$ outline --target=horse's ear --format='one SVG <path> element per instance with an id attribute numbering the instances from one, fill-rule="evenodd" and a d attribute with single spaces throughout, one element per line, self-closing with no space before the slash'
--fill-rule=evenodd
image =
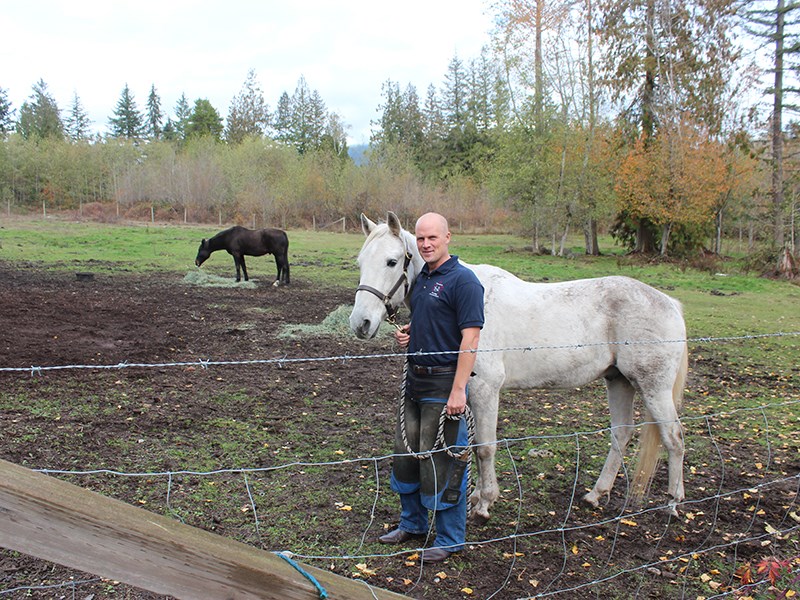
<path id="1" fill-rule="evenodd" d="M 377 225 L 372 221 L 362 212 L 360 216 L 361 220 L 362 230 L 364 232 L 365 236 L 369 236 L 371 232 Z"/>
<path id="2" fill-rule="evenodd" d="M 389 228 L 393 235 L 399 237 L 402 229 L 402 226 L 399 219 L 396 214 L 391 211 L 388 211 L 387 216 L 387 223 Z"/>

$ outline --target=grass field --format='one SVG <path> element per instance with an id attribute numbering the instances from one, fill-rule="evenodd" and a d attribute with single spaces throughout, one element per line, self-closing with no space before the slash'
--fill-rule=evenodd
<path id="1" fill-rule="evenodd" d="M 717 261 L 714 270 L 693 268 L 683 263 L 634 261 L 624 256 L 609 237 L 600 241 L 604 256 L 590 258 L 582 254 L 580 238 L 573 239 L 572 258 L 532 255 L 526 248 L 528 240 L 512 235 L 463 235 L 455 233 L 450 250 L 467 262 L 495 264 L 528 281 L 557 281 L 609 275 L 625 275 L 638 279 L 672 295 L 683 302 L 689 338 L 747 336 L 800 331 L 800 286 L 784 281 L 777 281 L 741 272 L 738 261 Z M 0 259 L 14 263 L 28 262 L 58 270 L 92 271 L 103 273 L 128 272 L 174 272 L 183 276 L 195 270 L 194 259 L 201 238 L 212 236 L 220 229 L 216 226 L 184 225 L 116 225 L 34 219 L 16 219 L 5 222 L 0 229 Z M 321 284 L 355 289 L 358 279 L 356 257 L 363 241 L 363 234 L 293 230 L 289 232 L 292 275 Z M 799 354 L 798 336 L 763 340 L 756 345 L 768 350 L 777 370 L 795 365 Z M 275 279 L 275 267 L 271 257 L 249 257 L 247 262 L 252 279 Z M 205 271 L 223 277 L 233 277 L 233 261 L 225 252 L 213 254 L 203 267 Z"/>

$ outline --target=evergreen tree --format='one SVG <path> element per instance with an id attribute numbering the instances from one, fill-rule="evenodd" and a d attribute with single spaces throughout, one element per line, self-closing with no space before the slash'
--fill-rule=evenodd
<path id="1" fill-rule="evenodd" d="M 463 129 L 467 122 L 468 84 L 467 74 L 462 61 L 455 55 L 450 62 L 445 77 L 446 82 L 442 102 L 442 109 L 447 123 L 450 129 Z"/>
<path id="2" fill-rule="evenodd" d="M 223 131 L 222 120 L 218 112 L 207 99 L 197 99 L 188 120 L 185 131 L 186 137 L 198 137 L 209 136 L 216 140 L 219 140 Z"/>
<path id="3" fill-rule="evenodd" d="M 290 101 L 290 127 L 287 141 L 293 144 L 300 154 L 304 154 L 319 147 L 324 130 L 327 114 L 325 105 L 317 91 L 312 91 L 302 75 L 299 80 L 295 91 Z"/>
<path id="4" fill-rule="evenodd" d="M 5 137 L 13 128 L 13 118 L 14 110 L 11 103 L 8 98 L 6 89 L 0 88 L 0 137 Z"/>
<path id="5" fill-rule="evenodd" d="M 161 138 L 163 133 L 162 124 L 164 116 L 161 109 L 161 100 L 153 83 L 147 100 L 146 117 L 146 131 L 147 135 L 150 139 L 157 140 Z"/>
<path id="6" fill-rule="evenodd" d="M 175 119 L 172 123 L 174 130 L 176 139 L 180 140 L 184 140 L 187 134 L 186 130 L 192 111 L 184 93 L 182 93 L 175 106 Z"/>
<path id="7" fill-rule="evenodd" d="M 423 133 L 426 144 L 430 145 L 444 137 L 446 132 L 446 127 L 439 100 L 435 87 L 432 83 L 428 88 L 424 105 L 422 109 L 423 125 Z"/>
<path id="8" fill-rule="evenodd" d="M 262 137 L 266 132 L 270 117 L 269 108 L 264 99 L 263 93 L 257 81 L 255 71 L 250 69 L 241 91 L 231 102 L 225 130 L 225 138 L 230 143 L 240 143 L 247 136 Z"/>
<path id="9" fill-rule="evenodd" d="M 89 139 L 91 122 L 88 115 L 81 102 L 77 92 L 74 92 L 73 101 L 68 114 L 65 120 L 65 131 L 68 137 L 73 141 L 80 141 Z"/>
<path id="10" fill-rule="evenodd" d="M 116 107 L 114 111 L 114 116 L 109 119 L 110 131 L 111 137 L 120 138 L 125 138 L 133 140 L 140 139 L 144 132 L 144 127 L 143 118 L 137 106 L 134 98 L 127 83 L 126 83 Z"/>
<path id="11" fill-rule="evenodd" d="M 44 81 L 40 79 L 33 87 L 33 92 L 28 101 L 25 101 L 21 107 L 17 130 L 24 139 L 42 139 L 49 138 L 64 139 L 64 128 L 59 109 L 55 100 L 50 94 Z"/>
<path id="12" fill-rule="evenodd" d="M 291 100 L 287 92 L 283 92 L 280 97 L 277 107 L 273 124 L 277 140 L 287 143 L 291 141 L 292 123 L 292 115 Z"/>
<path id="13" fill-rule="evenodd" d="M 494 66 L 488 55 L 488 51 L 484 48 L 479 59 L 471 62 L 468 74 L 469 83 L 468 87 L 469 93 L 467 102 L 468 120 L 473 123 L 479 132 L 483 132 L 493 127 L 496 123 L 495 109 L 496 105 L 494 96 L 496 89 L 496 76 Z"/>

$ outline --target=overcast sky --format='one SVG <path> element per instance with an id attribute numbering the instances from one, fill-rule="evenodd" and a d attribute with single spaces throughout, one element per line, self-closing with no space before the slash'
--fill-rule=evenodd
<path id="1" fill-rule="evenodd" d="M 338 113 L 349 127 L 350 144 L 366 143 L 381 100 L 381 86 L 388 78 L 402 86 L 412 82 L 423 99 L 429 84 L 441 87 L 449 61 L 456 55 L 465 62 L 478 57 L 483 46 L 488 45 L 491 20 L 484 0 L 407 0 L 400 2 L 353 0 L 226 0 L 136 0 L 32 0 L 28 2 L 1 0 L 0 84 L 16 110 L 31 94 L 32 85 L 42 78 L 64 114 L 71 107 L 73 94 L 77 93 L 96 130 L 104 133 L 126 82 L 143 112 L 151 84 L 155 85 L 165 113 L 173 116 L 175 103 L 183 92 L 192 105 L 197 98 L 207 98 L 225 120 L 231 99 L 241 91 L 249 69 L 254 68 L 270 110 L 274 110 L 282 91 L 292 95 L 300 76 L 304 76 L 309 87 L 319 91 L 329 111 Z"/>

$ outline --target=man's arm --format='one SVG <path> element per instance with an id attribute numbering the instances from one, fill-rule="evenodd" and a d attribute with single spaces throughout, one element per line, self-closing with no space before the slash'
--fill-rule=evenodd
<path id="1" fill-rule="evenodd" d="M 459 415 L 464 412 L 466 404 L 466 387 L 472 372 L 477 356 L 476 352 L 479 342 L 481 329 L 476 327 L 462 329 L 462 337 L 458 355 L 456 373 L 446 408 L 448 415 Z"/>

